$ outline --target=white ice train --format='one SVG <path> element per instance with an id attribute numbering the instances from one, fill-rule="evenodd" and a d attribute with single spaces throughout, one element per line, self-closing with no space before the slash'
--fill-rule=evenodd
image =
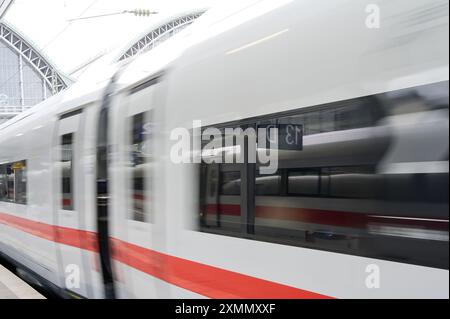
<path id="1" fill-rule="evenodd" d="M 0 126 L 0 254 L 14 262 L 22 273 L 62 295 L 95 298 L 449 298 L 449 212 L 448 207 L 449 101 L 448 2 L 439 0 L 303 1 L 249 1 L 239 9 L 209 11 L 192 26 L 157 48 L 120 67 L 113 66 L 100 74 L 87 75 L 72 87 Z M 174 128 L 192 128 L 194 119 L 202 121 L 202 127 L 241 128 L 291 125 L 302 130 L 302 143 L 288 149 L 280 147 L 277 173 L 260 176 L 257 164 L 175 164 L 169 156 L 174 143 L 169 137 Z M 379 29 L 367 24 L 367 6 L 374 1 L 381 11 Z"/>

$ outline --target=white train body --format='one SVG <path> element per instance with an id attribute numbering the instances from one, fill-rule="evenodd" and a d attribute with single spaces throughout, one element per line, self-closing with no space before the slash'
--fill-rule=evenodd
<path id="1" fill-rule="evenodd" d="M 448 245 L 448 195 L 441 194 L 448 186 L 448 2 L 426 0 L 374 1 L 381 9 L 380 29 L 366 27 L 367 7 L 372 1 L 280 1 L 253 1 L 237 10 L 209 12 L 189 29 L 118 70 L 114 67 L 81 80 L 72 87 L 0 126 L 0 192 L 0 252 L 37 280 L 69 295 L 93 298 L 449 298 Z M 177 128 L 192 128 L 193 121 L 201 121 L 202 126 L 253 125 L 266 121 L 292 121 L 304 118 L 303 152 L 280 151 L 280 169 L 278 175 L 254 177 L 255 184 L 249 181 L 248 166 L 204 166 L 202 178 L 197 164 L 174 164 L 170 159 L 172 131 Z M 99 243 L 99 223 L 105 222 L 99 214 L 97 190 L 100 171 L 108 173 L 107 247 Z M 386 112 L 361 124 L 361 107 L 346 108 L 372 98 L 398 110 L 397 97 L 408 111 Z M 107 129 L 107 167 L 98 166 L 98 134 Z M 144 138 L 150 154 L 143 160 L 137 152 Z M 333 128 L 327 128 L 322 119 L 333 109 Z M 151 122 L 150 134 L 132 131 Z M 255 185 L 249 193 L 242 193 L 242 184 Z M 15 180 L 2 186 L 2 167 L 7 178 Z M 107 109 L 107 128 L 99 114 Z M 238 175 L 220 185 L 215 181 Z M 409 197 L 423 193 L 427 194 L 417 200 Z M 250 229 L 243 219 L 253 218 Z M 378 198 L 366 194 L 381 191 Z M 112 280 L 105 274 L 111 266 Z M 114 84 L 109 80 L 117 72 Z"/>

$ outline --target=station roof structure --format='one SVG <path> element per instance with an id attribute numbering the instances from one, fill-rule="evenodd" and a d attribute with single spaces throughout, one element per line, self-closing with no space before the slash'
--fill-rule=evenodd
<path id="1" fill-rule="evenodd" d="M 140 54 L 151 50 L 192 24 L 198 18 L 206 12 L 209 8 L 198 8 L 169 15 L 148 26 L 143 32 L 139 32 L 137 36 L 128 43 L 113 50 L 109 55 L 107 50 L 82 63 L 66 75 L 54 66 L 48 57 L 32 42 L 9 23 L 0 18 L 0 123 L 7 120 L 39 103 L 49 97 L 63 90 L 75 81 L 88 68 L 93 65 L 107 53 L 110 64 L 123 63 Z M 13 1 L 9 0 L 0 0 L 0 14 L 4 14 Z"/>
<path id="2" fill-rule="evenodd" d="M 36 48 L 31 41 L 4 21 L 0 21 L 0 122 L 10 118 L 51 96 L 65 89 L 72 81 L 56 69 L 45 55 Z"/>
<path id="3" fill-rule="evenodd" d="M 177 33 L 181 31 L 190 25 L 206 11 L 206 9 L 202 9 L 186 13 L 180 14 L 159 22 L 159 24 L 152 27 L 143 34 L 133 41 L 127 50 L 121 54 L 118 60 L 121 61 L 150 50 L 154 48 L 158 45 Z"/>
<path id="4" fill-rule="evenodd" d="M 88 68 L 99 60 L 103 60 L 106 56 L 107 63 L 113 64 L 118 63 L 123 63 L 136 56 L 151 50 L 155 48 L 162 43 L 191 25 L 209 9 L 203 8 L 178 13 L 157 21 L 158 22 L 152 24 L 136 37 L 127 43 L 109 52 L 107 50 L 98 54 L 91 59 L 81 64 L 69 72 L 70 76 L 76 79 Z"/>

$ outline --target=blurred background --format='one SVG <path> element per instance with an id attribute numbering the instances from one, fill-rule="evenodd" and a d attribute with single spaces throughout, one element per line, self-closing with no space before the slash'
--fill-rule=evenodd
<path id="1" fill-rule="evenodd" d="M 24 34 L 34 43 L 35 47 L 45 53 L 62 72 L 69 74 L 84 62 L 129 41 L 145 30 L 151 25 L 181 12 L 201 8 L 209 8 L 225 0 L 131 0 L 125 1 L 115 0 L 14 0 L 2 19 Z M 126 11 L 131 11 L 137 9 L 157 11 L 158 15 L 144 16 L 136 16 L 132 14 L 114 14 Z M 106 15 L 112 15 L 95 18 L 83 19 L 87 17 Z"/>
<path id="2" fill-rule="evenodd" d="M 118 51 L 120 60 L 139 54 L 144 47 L 157 45 L 189 25 L 206 11 L 225 1 L 221 0 L 133 0 L 127 1 L 109 0 L 0 0 L 0 124 L 8 120 L 69 86 L 78 80 L 89 67 L 112 52 Z M 107 60 L 107 64 L 117 61 Z M 233 0 L 226 3 L 238 2 Z"/>

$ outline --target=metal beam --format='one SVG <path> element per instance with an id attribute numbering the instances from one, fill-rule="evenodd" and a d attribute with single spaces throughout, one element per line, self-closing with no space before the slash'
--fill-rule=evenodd
<path id="1" fill-rule="evenodd" d="M 36 50 L 16 32 L 9 26 L 4 23 L 0 22 L 0 41 L 4 42 L 22 56 L 23 60 L 28 62 L 45 81 L 55 94 L 65 89 L 68 85 L 64 79 L 50 63 Z"/>
<path id="2" fill-rule="evenodd" d="M 13 2 L 13 0 L 0 0 L 0 19 L 2 18 L 10 6 Z"/>
<path id="3" fill-rule="evenodd" d="M 125 52 L 120 55 L 118 61 L 121 61 L 150 50 L 154 48 L 161 43 L 190 25 L 205 12 L 201 11 L 175 18 L 172 20 L 152 30 L 141 38 L 136 42 Z"/>

